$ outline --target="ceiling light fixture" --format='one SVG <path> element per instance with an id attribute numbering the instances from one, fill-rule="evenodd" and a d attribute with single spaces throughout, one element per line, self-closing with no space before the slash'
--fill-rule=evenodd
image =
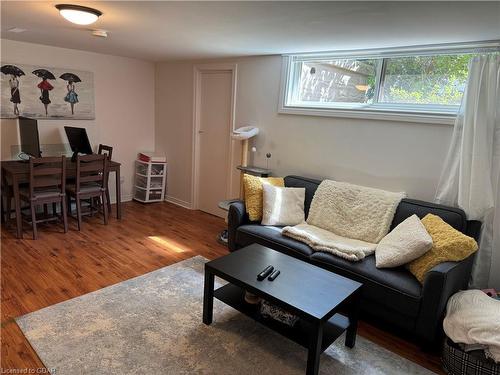
<path id="1" fill-rule="evenodd" d="M 103 14 L 98 10 L 83 6 L 67 4 L 60 4 L 55 6 L 59 11 L 62 16 L 67 20 L 73 23 L 80 25 L 88 25 L 93 23 Z"/>

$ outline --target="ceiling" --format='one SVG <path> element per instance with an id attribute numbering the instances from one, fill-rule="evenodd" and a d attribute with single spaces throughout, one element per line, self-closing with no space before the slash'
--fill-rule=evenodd
<path id="1" fill-rule="evenodd" d="M 500 39 L 500 2 L 459 2 L 376 2 L 314 2 L 310 1 L 292 2 L 177 2 L 155 1 L 79 1 L 71 3 L 94 7 L 102 11 L 103 15 L 90 27 L 110 31 L 107 39 L 91 36 L 88 26 L 73 25 L 62 18 L 53 6 L 61 2 L 47 1 L 1 1 L 1 38 L 138 58 L 153 61 L 212 58 L 239 56 L 370 48 Z M 6 31 L 15 27 L 26 29 L 22 34 Z"/>

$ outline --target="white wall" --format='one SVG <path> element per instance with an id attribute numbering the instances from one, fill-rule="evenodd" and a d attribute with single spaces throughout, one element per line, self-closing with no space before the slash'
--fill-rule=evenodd
<path id="1" fill-rule="evenodd" d="M 155 80 L 155 68 L 153 63 L 139 60 L 89 52 L 7 40 L 1 39 L 1 62 L 20 63 L 90 71 L 94 73 L 95 103 L 96 120 L 39 120 L 40 144 L 55 144 L 68 143 L 62 126 L 67 125 L 86 128 L 91 144 L 96 148 L 99 143 L 107 144 L 113 146 L 113 159 L 121 163 L 122 187 L 122 198 L 126 200 L 131 199 L 134 173 L 134 161 L 138 151 L 154 149 L 155 105 L 154 94 Z M 1 156 L 3 160 L 11 158 L 11 146 L 19 144 L 16 120 L 3 120 L 0 125 L 1 135 Z M 110 180 L 111 199 L 114 200 L 114 175 Z"/>
<path id="2" fill-rule="evenodd" d="M 236 110 L 236 127 L 251 124 L 260 127 L 260 133 L 253 143 L 258 151 L 255 155 L 255 165 L 266 166 L 265 153 L 272 152 L 270 165 L 275 175 L 295 174 L 319 178 L 328 177 L 353 183 L 397 191 L 406 191 L 410 197 L 432 201 L 452 132 L 452 126 L 389 121 L 381 121 L 277 114 L 281 66 L 281 56 L 267 56 L 213 61 L 236 62 L 238 66 Z M 181 62 L 157 64 L 156 115 L 156 148 L 167 153 L 169 162 L 168 196 L 174 200 L 179 200 L 189 205 L 191 201 L 192 127 L 193 105 L 193 65 L 206 62 L 186 61 Z M 239 154 L 236 149 L 235 159 L 239 161 Z"/>
<path id="3" fill-rule="evenodd" d="M 168 64 L 157 64 L 156 75 L 156 93 L 155 97 L 156 105 L 155 151 L 166 153 L 168 166 L 167 185 L 167 198 L 185 206 L 191 205 L 192 142 L 193 81 L 193 68 L 191 64 L 181 63 L 170 63 Z"/>

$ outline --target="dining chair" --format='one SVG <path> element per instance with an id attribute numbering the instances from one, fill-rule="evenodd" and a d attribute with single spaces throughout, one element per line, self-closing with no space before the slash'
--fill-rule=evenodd
<path id="1" fill-rule="evenodd" d="M 107 155 L 108 159 L 108 161 L 111 161 L 112 157 L 113 147 L 108 145 L 100 144 L 99 145 L 98 150 L 98 154 L 102 154 Z M 110 188 L 106 189 L 106 196 L 108 208 L 108 212 L 111 213 L 111 205 L 109 189 Z M 109 175 L 106 177 L 109 182 Z"/>
<path id="2" fill-rule="evenodd" d="M 33 235 L 33 239 L 38 239 L 37 226 L 38 223 L 62 219 L 65 234 L 68 231 L 66 207 L 66 156 L 54 157 L 30 158 L 29 162 L 29 183 L 28 187 L 20 189 L 20 200 L 29 204 L 30 214 L 22 216 L 25 221 L 32 225 Z M 44 212 L 42 220 L 37 218 L 37 207 L 43 206 Z M 52 204 L 53 211 L 51 216 L 48 215 L 47 204 Z M 57 204 L 60 204 L 60 210 L 61 214 L 57 216 Z"/>
<path id="3" fill-rule="evenodd" d="M 12 208 L 11 206 L 13 197 L 13 191 L 12 186 L 10 186 L 5 175 L 6 174 L 2 174 L 1 181 L 1 219 L 2 223 L 5 223 L 5 226 L 8 227 Z"/>
<path id="4" fill-rule="evenodd" d="M 105 155 L 94 154 L 92 155 L 78 155 L 76 161 L 76 176 L 75 183 L 68 185 L 66 189 L 69 213 L 73 217 L 71 210 L 71 199 L 74 198 L 76 203 L 76 217 L 78 224 L 78 230 L 81 230 L 82 224 L 82 215 L 93 214 L 93 211 L 95 198 L 98 198 L 99 203 L 98 208 L 102 209 L 104 220 L 104 224 L 108 224 L 107 187 L 108 165 L 108 157 Z M 82 212 L 82 201 L 88 201 L 90 210 L 87 212 Z"/>

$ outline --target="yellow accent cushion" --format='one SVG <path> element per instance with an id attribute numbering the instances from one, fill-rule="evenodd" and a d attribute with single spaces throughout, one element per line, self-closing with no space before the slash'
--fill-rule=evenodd
<path id="1" fill-rule="evenodd" d="M 263 192 L 262 183 L 268 183 L 274 186 L 284 187 L 284 179 L 280 177 L 270 177 L 264 178 L 246 174 L 244 174 L 243 178 L 245 201 L 246 210 L 248 214 L 251 221 L 260 221 L 262 217 L 263 207 Z"/>
<path id="2" fill-rule="evenodd" d="M 478 248 L 477 242 L 472 238 L 455 229 L 445 222 L 438 216 L 431 214 L 427 214 L 421 221 L 433 240 L 433 246 L 427 253 L 408 264 L 408 268 L 413 275 L 423 284 L 426 273 L 438 264 L 449 261 L 460 261 L 466 258 L 475 252 Z"/>

